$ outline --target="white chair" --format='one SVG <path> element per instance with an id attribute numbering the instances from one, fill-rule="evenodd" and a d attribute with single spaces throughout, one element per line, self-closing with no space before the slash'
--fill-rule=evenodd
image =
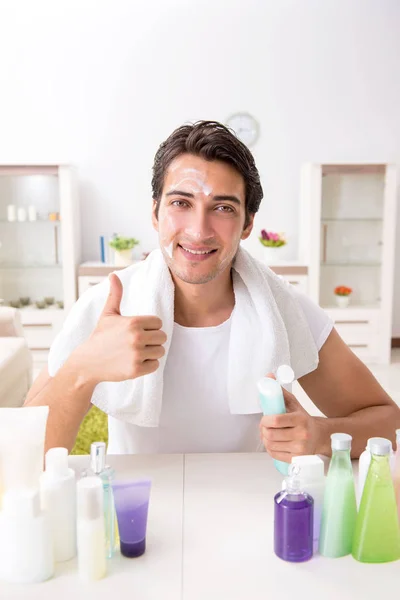
<path id="1" fill-rule="evenodd" d="M 0 306 L 0 407 L 20 407 L 23 403 L 32 382 L 32 358 L 26 342 L 18 310 L 12 308 Z"/>

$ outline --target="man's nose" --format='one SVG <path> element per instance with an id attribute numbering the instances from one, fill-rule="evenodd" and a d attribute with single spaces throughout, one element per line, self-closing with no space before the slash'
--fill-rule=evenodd
<path id="1" fill-rule="evenodd" d="M 206 209 L 202 207 L 198 207 L 195 211 L 192 211 L 191 216 L 190 222 L 188 224 L 186 229 L 187 233 L 196 238 L 201 239 L 206 239 L 213 236 L 214 234 L 210 212 Z"/>

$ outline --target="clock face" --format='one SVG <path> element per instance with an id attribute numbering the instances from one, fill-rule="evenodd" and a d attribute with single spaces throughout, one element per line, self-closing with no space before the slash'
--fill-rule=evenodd
<path id="1" fill-rule="evenodd" d="M 239 139 L 245 144 L 250 147 L 255 143 L 258 138 L 259 132 L 259 126 L 255 118 L 247 113 L 238 113 L 231 116 L 227 121 L 227 127 L 231 128 L 236 134 Z"/>

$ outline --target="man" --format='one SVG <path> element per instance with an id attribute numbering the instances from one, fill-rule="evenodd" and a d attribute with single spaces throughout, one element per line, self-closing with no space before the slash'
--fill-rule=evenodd
<path id="1" fill-rule="evenodd" d="M 263 417 L 259 414 L 232 415 L 229 411 L 226 386 L 227 360 L 231 317 L 235 306 L 232 267 L 241 241 L 249 237 L 263 194 L 258 172 L 251 153 L 229 130 L 216 122 L 200 122 L 179 128 L 161 145 L 156 155 L 153 171 L 153 224 L 159 235 L 160 246 L 175 286 L 173 335 L 163 375 L 164 387 L 159 428 L 140 427 L 109 417 L 109 452 L 166 452 L 243 451 L 256 450 L 261 439 L 266 450 L 275 459 L 290 462 L 293 455 L 318 453 L 330 455 L 330 435 L 335 432 L 347 432 L 353 436 L 352 456 L 358 457 L 365 448 L 367 437 L 384 436 L 393 440 L 395 428 L 400 427 L 400 411 L 368 370 L 342 341 L 324 312 L 307 298 L 297 293 L 297 299 L 311 330 L 319 355 L 319 367 L 299 378 L 299 383 L 311 399 L 327 418 L 311 417 L 293 395 L 285 391 L 287 414 Z M 25 404 L 50 406 L 46 442 L 47 448 L 58 445 L 72 448 L 81 422 L 88 410 L 95 387 L 102 382 L 119 382 L 143 377 L 156 371 L 163 356 L 166 339 L 160 319 L 154 315 L 133 317 L 121 316 L 120 307 L 123 291 L 120 279 L 115 274 L 110 277 L 109 294 L 101 313 L 96 315 L 91 334 L 76 347 L 72 346 L 68 358 L 52 378 L 46 368 L 34 383 Z M 64 336 L 68 340 L 69 330 L 66 326 Z"/>

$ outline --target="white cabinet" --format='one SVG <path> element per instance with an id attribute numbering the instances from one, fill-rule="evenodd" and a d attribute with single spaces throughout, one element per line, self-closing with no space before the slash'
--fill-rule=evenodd
<path id="1" fill-rule="evenodd" d="M 332 317 L 339 333 L 356 354 L 366 362 L 390 363 L 392 319 L 396 209 L 396 181 L 397 169 L 396 165 L 374 164 L 338 164 L 332 165 L 308 164 L 303 167 L 301 188 L 303 213 L 302 222 L 308 240 L 309 292 L 312 299 L 323 307 Z M 348 308 L 337 308 L 334 290 L 337 286 L 347 286 L 353 290 Z"/>
<path id="2" fill-rule="evenodd" d="M 0 297 L 4 304 L 10 304 L 20 308 L 21 318 L 28 344 L 37 362 L 46 361 L 48 350 L 68 311 L 77 299 L 77 266 L 80 261 L 80 248 L 79 211 L 74 171 L 68 166 L 21 166 L 9 165 L 0 167 Z"/>

